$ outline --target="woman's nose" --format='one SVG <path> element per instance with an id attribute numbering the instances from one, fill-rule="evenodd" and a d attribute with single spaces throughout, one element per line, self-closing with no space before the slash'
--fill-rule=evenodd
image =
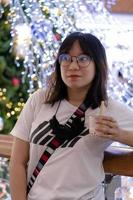
<path id="1" fill-rule="evenodd" d="M 74 60 L 73 58 L 69 66 L 69 69 L 73 70 L 74 69 L 79 69 L 79 66 L 77 61 L 76 58 Z"/>

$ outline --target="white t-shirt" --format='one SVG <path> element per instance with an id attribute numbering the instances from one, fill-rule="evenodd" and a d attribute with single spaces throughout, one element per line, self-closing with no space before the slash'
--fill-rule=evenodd
<path id="1" fill-rule="evenodd" d="M 82 134 L 78 136 L 69 142 L 56 149 L 52 156 L 49 159 L 41 171 L 28 195 L 28 200 L 86 200 L 91 199 L 100 200 L 104 200 L 104 197 L 102 187 L 102 182 L 104 179 L 104 172 L 102 164 L 103 160 L 103 155 L 104 151 L 113 141 L 89 134 L 89 130 L 86 134 Z M 39 160 L 41 155 L 46 148 L 47 144 L 51 141 L 54 136 L 51 132 L 51 129 L 49 125 L 49 121 L 53 116 L 57 109 L 59 102 L 55 103 L 53 107 L 50 105 L 44 103 L 44 99 L 45 93 L 43 89 L 40 89 L 31 96 L 28 100 L 22 112 L 21 113 L 17 122 L 11 133 L 13 135 L 23 140 L 30 142 L 30 154 L 28 166 L 28 173 L 27 182 L 28 182 Z M 127 130 L 133 130 L 133 111 L 126 106 L 120 103 L 110 99 L 108 103 L 108 106 L 105 110 L 105 115 L 111 116 L 116 119 L 120 127 Z M 67 100 L 62 100 L 56 116 L 59 122 L 63 124 L 70 118 L 73 113 L 77 108 L 69 103 Z M 85 125 L 88 129 L 88 119 L 89 115 L 99 115 L 99 108 L 93 110 L 89 108 L 85 113 Z"/>

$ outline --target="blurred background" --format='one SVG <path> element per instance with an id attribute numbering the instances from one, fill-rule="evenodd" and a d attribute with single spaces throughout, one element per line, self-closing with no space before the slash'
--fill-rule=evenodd
<path id="1" fill-rule="evenodd" d="M 130 107 L 133 108 L 133 29 L 133 0 L 59 0 L 0 0 L 0 134 L 9 134 L 15 123 L 29 95 L 39 88 L 47 87 L 47 80 L 48 78 L 54 70 L 54 61 L 59 45 L 69 32 L 78 31 L 89 32 L 97 36 L 101 41 L 106 49 L 109 68 L 108 87 L 108 95 L 125 103 Z M 111 184 L 107 184 L 107 200 L 115 200 L 115 191 L 119 197 L 122 193 L 123 184 L 128 188 L 130 187 L 131 193 L 130 197 L 125 197 L 125 199 L 133 199 L 133 178 L 128 178 L 116 177 L 112 179 Z M 9 177 L 8 172 L 8 164 L 9 160 L 5 158 L 0 158 L 0 199 L 6 199 L 10 198 L 9 185 L 8 181 Z"/>

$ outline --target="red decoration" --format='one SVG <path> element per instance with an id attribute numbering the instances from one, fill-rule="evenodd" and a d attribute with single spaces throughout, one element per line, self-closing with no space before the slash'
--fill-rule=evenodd
<path id="1" fill-rule="evenodd" d="M 15 86 L 19 86 L 20 84 L 20 80 L 18 78 L 14 77 L 12 80 L 12 84 Z"/>
<path id="2" fill-rule="evenodd" d="M 61 35 L 58 33 L 56 33 L 55 36 L 56 40 L 59 41 L 61 40 Z"/>

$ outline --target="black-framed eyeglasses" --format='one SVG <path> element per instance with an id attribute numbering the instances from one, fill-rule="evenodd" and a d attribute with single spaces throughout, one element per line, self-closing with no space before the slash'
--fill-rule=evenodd
<path id="1" fill-rule="evenodd" d="M 68 54 L 65 53 L 58 56 L 60 57 L 58 58 L 60 65 L 65 66 L 69 66 L 71 63 L 73 58 L 76 58 L 76 60 L 79 66 L 82 67 L 88 67 L 88 66 L 90 63 L 92 59 L 92 57 L 88 55 L 82 54 L 78 56 L 71 56 Z"/>

